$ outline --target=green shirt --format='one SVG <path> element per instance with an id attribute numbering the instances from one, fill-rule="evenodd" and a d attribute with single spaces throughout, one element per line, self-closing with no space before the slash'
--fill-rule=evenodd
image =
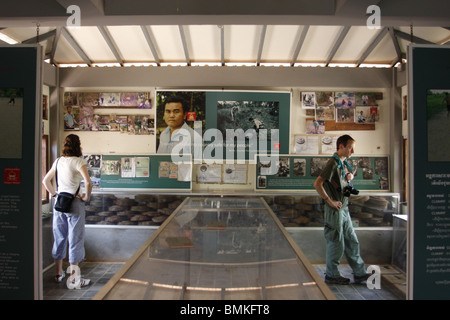
<path id="1" fill-rule="evenodd" d="M 343 192 L 344 187 L 348 184 L 342 179 L 341 170 L 343 169 L 338 168 L 336 160 L 334 158 L 330 158 L 320 175 L 325 181 L 323 184 L 325 190 L 328 196 L 333 200 L 342 202 L 344 208 L 348 203 L 348 197 L 344 197 Z M 340 190 L 337 189 L 340 187 Z"/>

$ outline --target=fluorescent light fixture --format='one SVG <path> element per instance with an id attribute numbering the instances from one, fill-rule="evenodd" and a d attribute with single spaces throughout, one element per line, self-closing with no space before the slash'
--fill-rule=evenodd
<path id="1" fill-rule="evenodd" d="M 11 44 L 16 44 L 19 42 L 10 37 L 5 34 L 1 33 L 0 34 L 0 40 L 7 43 L 13 45 Z"/>
<path id="2" fill-rule="evenodd" d="M 227 66 L 232 66 L 230 67 L 239 66 L 256 66 L 256 62 L 251 63 L 245 62 L 229 62 L 224 64 Z"/>
<path id="3" fill-rule="evenodd" d="M 295 62 L 294 67 L 325 67 L 325 63 L 296 63 Z"/>
<path id="4" fill-rule="evenodd" d="M 365 68 L 389 68 L 392 66 L 389 64 L 360 64 L 360 66 L 358 67 Z"/>
<path id="5" fill-rule="evenodd" d="M 157 66 L 157 64 L 155 63 L 139 62 L 129 62 L 127 63 L 123 63 L 124 67 L 144 67 L 153 66 Z"/>
<path id="6" fill-rule="evenodd" d="M 192 61 L 191 66 L 221 66 L 223 65 L 219 62 L 193 62 Z"/>
<path id="7" fill-rule="evenodd" d="M 120 64 L 118 63 L 93 63 L 92 66 L 95 67 L 120 67 Z"/>
<path id="8" fill-rule="evenodd" d="M 290 67 L 290 63 L 283 63 L 279 62 L 281 63 L 260 63 L 260 66 L 273 67 Z"/>
<path id="9" fill-rule="evenodd" d="M 356 67 L 356 64 L 352 63 L 331 63 L 327 66 L 332 67 Z"/>
<path id="10" fill-rule="evenodd" d="M 88 67 L 88 65 L 83 63 L 78 64 L 74 63 L 76 64 L 59 64 L 58 67 L 65 68 L 80 67 Z"/>
<path id="11" fill-rule="evenodd" d="M 172 66 L 176 67 L 183 66 L 187 66 L 187 63 L 183 62 L 185 63 L 177 62 L 168 62 L 166 63 L 161 63 L 161 66 Z"/>

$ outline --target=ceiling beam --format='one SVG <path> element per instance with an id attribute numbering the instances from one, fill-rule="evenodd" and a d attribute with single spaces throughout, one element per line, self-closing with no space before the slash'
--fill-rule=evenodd
<path id="1" fill-rule="evenodd" d="M 58 43 L 60 38 L 61 32 L 61 27 L 57 27 L 56 29 L 56 33 L 54 39 L 53 37 L 52 51 L 50 57 L 50 63 L 54 65 L 58 64 L 57 63 L 54 58 L 55 58 L 55 55 Z"/>
<path id="2" fill-rule="evenodd" d="M 188 50 L 187 45 L 186 39 L 183 27 L 182 25 L 178 25 L 180 35 L 184 52 L 187 65 L 190 66 L 190 59 Z"/>
<path id="3" fill-rule="evenodd" d="M 51 37 L 55 36 L 56 32 L 56 29 L 55 29 L 41 35 L 30 38 L 26 40 L 22 41 L 22 44 L 32 44 L 37 43 L 41 41 L 44 41 Z"/>
<path id="4" fill-rule="evenodd" d="M 157 65 L 158 66 L 160 66 L 160 60 L 155 47 L 152 40 L 151 39 L 150 34 L 146 26 L 141 26 L 141 29 L 143 33 L 147 43 L 151 51 Z"/>
<path id="5" fill-rule="evenodd" d="M 394 66 L 397 62 L 401 62 L 402 58 L 402 52 L 399 45 L 397 37 L 395 36 L 394 29 L 393 27 L 388 27 L 388 31 L 393 43 L 396 53 L 397 57 L 393 64 Z"/>
<path id="6" fill-rule="evenodd" d="M 224 31 L 225 27 L 226 26 L 222 25 L 220 27 L 219 25 L 220 31 L 220 42 L 221 60 L 221 65 L 224 66 L 225 66 L 225 58 L 224 54 L 225 48 L 225 33 Z"/>
<path id="7" fill-rule="evenodd" d="M 109 32 L 105 26 L 97 26 L 97 27 L 108 46 L 115 57 L 118 63 L 122 66 L 124 66 L 123 60 L 120 55 L 117 47 Z"/>
<path id="8" fill-rule="evenodd" d="M 308 31 L 310 26 L 308 25 L 306 26 L 304 26 L 295 50 L 294 53 L 291 63 L 291 66 L 294 66 L 296 61 L 297 61 L 299 54 L 300 51 L 302 47 Z"/>
<path id="9" fill-rule="evenodd" d="M 370 54 L 378 45 L 388 32 L 388 28 L 386 27 L 384 27 L 377 35 L 370 45 L 367 48 L 361 56 L 358 61 L 356 67 L 359 67 L 365 60 Z"/>
<path id="10" fill-rule="evenodd" d="M 352 26 L 344 26 L 341 30 L 341 31 L 338 37 L 335 42 L 333 47 L 326 61 L 325 66 L 327 67 L 332 60 L 335 54 L 339 48 L 349 31 L 351 27 Z"/>
<path id="11" fill-rule="evenodd" d="M 92 66 L 92 62 L 77 42 L 67 30 L 65 27 L 62 27 L 61 32 L 62 34 L 66 39 L 72 47 L 82 59 L 88 66 Z"/>
<path id="12" fill-rule="evenodd" d="M 434 43 L 429 41 L 407 33 L 394 29 L 394 35 L 399 38 L 404 40 L 409 41 L 413 43 L 422 44 L 436 44 Z"/>
<path id="13" fill-rule="evenodd" d="M 262 53 L 264 45 L 267 28 L 267 25 L 263 25 L 262 28 L 260 38 L 258 51 L 257 58 L 257 66 L 260 66 Z"/>

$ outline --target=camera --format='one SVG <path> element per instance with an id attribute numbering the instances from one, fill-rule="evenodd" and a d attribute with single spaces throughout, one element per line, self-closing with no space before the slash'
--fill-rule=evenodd
<path id="1" fill-rule="evenodd" d="M 346 197 L 350 197 L 351 194 L 356 195 L 360 194 L 359 193 L 359 190 L 355 189 L 350 181 L 349 181 L 347 186 L 344 187 L 343 191 L 343 195 Z"/>

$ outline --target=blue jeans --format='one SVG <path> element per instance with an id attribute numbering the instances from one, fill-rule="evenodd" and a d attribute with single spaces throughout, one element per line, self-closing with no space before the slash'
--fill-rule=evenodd
<path id="1" fill-rule="evenodd" d="M 326 241 L 326 274 L 330 277 L 339 277 L 340 275 L 338 268 L 340 261 L 344 254 L 355 276 L 361 276 L 366 274 L 364 262 L 360 256 L 358 239 L 353 228 L 349 212 L 347 206 L 338 211 L 325 204 L 324 209 L 324 223 L 325 221 L 324 233 Z"/>
<path id="2" fill-rule="evenodd" d="M 75 198 L 72 204 L 71 213 L 66 213 L 60 212 L 54 209 L 53 220 L 53 230 L 54 242 L 52 252 L 53 259 L 64 259 L 67 254 L 67 245 L 69 245 L 69 263 L 74 264 L 78 263 L 84 260 L 85 256 L 84 240 L 85 236 L 85 204 L 79 198 Z"/>

